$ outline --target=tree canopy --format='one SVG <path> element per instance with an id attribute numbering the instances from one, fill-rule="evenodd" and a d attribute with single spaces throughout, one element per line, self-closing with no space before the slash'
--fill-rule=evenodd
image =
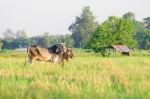
<path id="1" fill-rule="evenodd" d="M 150 29 L 150 17 L 146 17 L 148 18 L 144 18 L 144 21 L 147 29 Z"/>
<path id="2" fill-rule="evenodd" d="M 146 30 L 142 32 L 137 32 L 135 37 L 138 43 L 138 47 L 139 49 L 143 49 L 147 50 L 150 49 L 150 30 Z"/>
<path id="3" fill-rule="evenodd" d="M 101 24 L 103 25 L 99 25 L 87 44 L 88 48 L 92 48 L 95 52 L 102 52 L 103 55 L 106 49 L 109 45 L 117 44 L 121 45 L 119 44 L 124 44 L 129 46 L 130 47 L 135 47 L 136 43 L 137 42 L 133 39 L 135 31 L 133 22 L 132 21 L 128 19 L 120 18 L 114 16 L 110 17 L 105 21 Z"/>
<path id="4" fill-rule="evenodd" d="M 129 13 L 125 13 L 123 16 L 124 19 L 135 20 L 135 14 L 132 12 L 127 12 Z"/>
<path id="5" fill-rule="evenodd" d="M 97 25 L 97 21 L 96 23 L 95 18 L 90 10 L 90 7 L 88 6 L 86 6 L 82 11 L 81 15 L 78 17 L 77 15 L 75 22 L 69 26 L 69 29 L 72 33 L 72 37 L 74 41 L 74 46 L 77 47 L 83 47 L 85 46 L 87 41 L 92 34 L 94 32 Z"/>

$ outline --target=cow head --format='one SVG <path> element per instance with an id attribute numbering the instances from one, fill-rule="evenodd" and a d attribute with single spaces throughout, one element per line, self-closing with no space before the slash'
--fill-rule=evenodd
<path id="1" fill-rule="evenodd" d="M 67 53 L 66 51 L 63 55 L 63 57 L 68 63 L 69 58 L 73 58 L 74 56 L 74 55 L 71 49 L 69 48 L 67 48 Z"/>
<path id="2" fill-rule="evenodd" d="M 74 55 L 71 49 L 69 48 L 67 48 L 67 52 L 66 53 L 68 56 L 68 58 L 73 58 L 74 56 Z"/>
<path id="3" fill-rule="evenodd" d="M 62 54 L 67 52 L 67 48 L 65 44 L 66 43 L 60 43 L 56 46 L 58 47 L 56 50 L 57 55 L 58 54 Z"/>

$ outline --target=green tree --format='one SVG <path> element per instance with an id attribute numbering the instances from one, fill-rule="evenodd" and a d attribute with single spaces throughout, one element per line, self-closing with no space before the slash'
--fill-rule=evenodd
<path id="1" fill-rule="evenodd" d="M 31 37 L 29 40 L 29 45 L 38 45 L 40 40 L 40 37 L 38 36 L 33 36 L 35 37 Z"/>
<path id="2" fill-rule="evenodd" d="M 3 44 L 2 40 L 0 38 L 0 51 L 1 51 Z"/>
<path id="3" fill-rule="evenodd" d="M 128 19 L 132 21 L 134 23 L 135 27 L 135 32 L 140 32 L 144 31 L 144 22 L 138 21 L 135 20 L 135 14 L 132 12 L 127 12 L 129 13 L 125 13 L 123 16 L 124 19 Z"/>
<path id="4" fill-rule="evenodd" d="M 150 49 L 150 30 L 146 30 L 142 32 L 137 32 L 135 37 L 137 40 L 138 44 L 138 48 L 147 50 Z"/>
<path id="5" fill-rule="evenodd" d="M 23 30 L 18 30 L 16 33 L 12 31 L 12 30 L 8 28 L 9 29 L 5 29 L 7 30 L 3 32 L 4 39 L 3 40 L 3 48 L 6 49 L 13 49 L 22 47 L 26 47 L 28 44 L 28 39 L 25 31 Z"/>
<path id="6" fill-rule="evenodd" d="M 106 48 L 110 45 L 117 44 L 121 45 L 119 44 L 124 44 L 129 46 L 130 47 L 135 47 L 136 43 L 134 39 L 133 38 L 135 32 L 134 25 L 132 21 L 128 19 L 118 18 L 114 16 L 113 16 L 111 17 L 110 17 L 104 22 L 99 27 L 98 26 L 96 30 L 89 41 L 87 45 L 89 49 L 90 48 L 91 48 L 96 52 L 101 52 L 103 56 L 105 56 Z"/>
<path id="7" fill-rule="evenodd" d="M 69 29 L 72 33 L 72 37 L 74 41 L 74 46 L 77 47 L 84 47 L 86 45 L 87 41 L 92 34 L 95 30 L 97 26 L 97 22 L 95 22 L 95 18 L 90 10 L 90 8 L 91 7 L 87 6 L 82 10 L 82 14 L 78 17 L 76 17 L 76 19 L 74 23 L 69 26 Z"/>
<path id="8" fill-rule="evenodd" d="M 15 44 L 17 44 L 17 46 L 21 48 L 22 47 L 26 47 L 29 43 L 29 41 L 27 40 L 29 40 L 27 36 L 27 32 L 26 34 L 25 30 L 18 30 L 16 33 L 16 39 L 14 41 Z"/>
<path id="9" fill-rule="evenodd" d="M 135 14 L 132 12 L 127 12 L 129 13 L 125 13 L 123 16 L 124 19 L 135 20 Z"/>
<path id="10" fill-rule="evenodd" d="M 72 38 L 70 34 L 65 34 L 67 35 L 51 35 L 50 38 L 50 45 L 53 45 L 59 43 L 66 43 L 66 46 L 71 47 L 73 47 L 73 43 L 74 43 Z"/>
<path id="11" fill-rule="evenodd" d="M 16 38 L 16 34 L 9 28 L 7 28 L 6 31 L 3 32 L 4 39 L 11 40 L 15 39 Z"/>
<path id="12" fill-rule="evenodd" d="M 135 32 L 144 32 L 145 30 L 144 26 L 144 22 L 138 21 L 134 21 L 135 28 Z"/>
<path id="13" fill-rule="evenodd" d="M 43 47 L 50 47 L 50 45 L 54 42 L 51 42 L 54 37 L 52 39 L 51 36 L 48 34 L 50 33 L 44 33 L 44 35 L 40 36 L 31 37 L 29 40 L 29 45 L 39 45 Z"/>
<path id="14" fill-rule="evenodd" d="M 38 45 L 40 45 L 44 47 L 49 47 L 50 45 L 50 38 L 48 33 L 44 33 L 44 35 L 43 35 L 39 38 Z"/>
<path id="15" fill-rule="evenodd" d="M 134 23 L 135 27 L 135 32 L 140 32 L 144 31 L 144 22 L 138 21 L 135 20 L 135 14 L 132 12 L 127 12 L 129 13 L 125 13 L 123 16 L 124 19 L 128 19 L 132 21 Z"/>
<path id="16" fill-rule="evenodd" d="M 73 47 L 74 43 L 73 39 L 72 39 L 71 35 L 67 34 L 65 35 L 64 36 L 66 45 L 69 47 Z"/>
<path id="17" fill-rule="evenodd" d="M 26 39 L 27 37 L 27 32 L 26 34 L 25 30 L 18 30 L 16 34 L 16 39 Z"/>
<path id="18" fill-rule="evenodd" d="M 150 29 L 150 17 L 146 17 L 148 18 L 144 18 L 144 22 L 146 26 L 145 27 L 146 29 Z"/>

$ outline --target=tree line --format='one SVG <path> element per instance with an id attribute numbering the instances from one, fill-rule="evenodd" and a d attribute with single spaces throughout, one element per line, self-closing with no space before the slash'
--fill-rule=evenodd
<path id="1" fill-rule="evenodd" d="M 150 47 L 150 17 L 144 18 L 143 21 L 137 21 L 135 18 L 135 14 L 132 12 L 125 13 L 122 17 L 113 16 L 109 16 L 102 24 L 99 24 L 96 20 L 96 18 L 90 10 L 90 6 L 87 6 L 82 9 L 82 11 L 81 15 L 77 16 L 76 17 L 75 21 L 68 27 L 69 31 L 73 33 L 72 34 L 60 35 L 49 35 L 49 33 L 44 33 L 44 34 L 40 36 L 28 37 L 26 32 L 24 31 L 26 30 L 18 30 L 18 31 L 14 33 L 11 29 L 6 29 L 2 34 L 4 38 L 0 38 L 0 48 L 7 49 L 13 49 L 18 48 L 25 47 L 29 45 L 36 45 L 36 44 L 40 45 L 44 47 L 48 47 L 59 42 L 66 42 L 68 46 L 72 47 L 81 48 L 91 49 L 95 51 L 96 52 L 105 52 L 107 47 L 114 44 L 114 45 L 119 44 L 127 45 L 131 48 L 134 48 L 148 50 Z"/>
<path id="2" fill-rule="evenodd" d="M 96 52 L 100 52 L 103 54 L 105 53 L 108 46 L 113 45 L 126 45 L 134 49 L 142 49 L 146 50 L 150 49 L 150 17 L 144 18 L 143 21 L 137 21 L 135 18 L 135 14 L 132 12 L 128 12 L 123 15 L 120 17 L 114 16 L 110 16 L 101 24 L 95 21 L 96 19 L 93 15 L 91 11 L 89 5 L 82 10 L 82 11 L 81 15 L 77 17 L 76 18 L 75 22 L 70 25 L 69 28 L 69 29 L 72 33 L 72 35 L 71 35 L 74 41 L 74 46 L 77 47 L 92 49 Z"/>
<path id="3" fill-rule="evenodd" d="M 24 30 L 20 30 L 15 33 L 10 29 L 8 28 L 3 34 L 4 38 L 1 38 L 0 41 L 0 48 L 3 49 L 11 49 L 9 50 L 19 48 L 25 48 L 30 45 L 39 45 L 43 47 L 50 47 L 52 45 L 57 44 L 55 43 L 65 42 L 67 46 L 72 47 L 73 43 L 73 39 L 72 39 L 70 34 L 62 35 L 49 35 L 49 33 L 45 33 L 42 35 L 38 36 L 28 37 L 26 32 Z"/>

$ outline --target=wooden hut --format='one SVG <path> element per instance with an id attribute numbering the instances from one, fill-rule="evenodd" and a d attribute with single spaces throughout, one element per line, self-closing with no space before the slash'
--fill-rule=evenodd
<path id="1" fill-rule="evenodd" d="M 126 45 L 112 45 L 110 46 L 109 47 L 109 48 L 114 49 L 114 50 L 119 52 L 123 55 L 128 56 L 130 56 L 131 49 Z"/>

